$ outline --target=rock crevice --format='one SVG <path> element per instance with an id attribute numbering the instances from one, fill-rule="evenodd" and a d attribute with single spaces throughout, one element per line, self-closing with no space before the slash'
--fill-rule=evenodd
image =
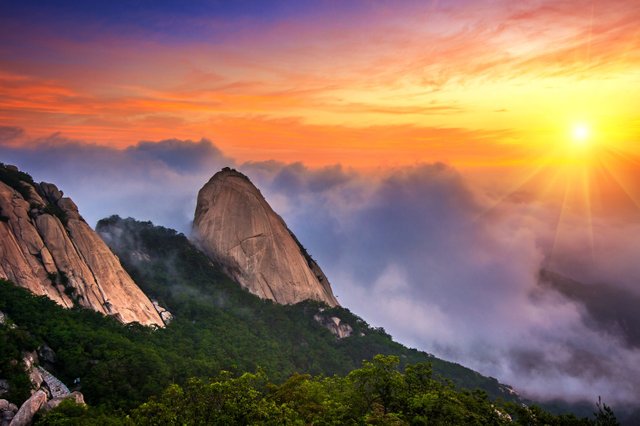
<path id="1" fill-rule="evenodd" d="M 0 255 L 0 278 L 7 279 L 37 295 L 45 295 L 64 307 L 83 306 L 117 318 L 125 323 L 136 322 L 146 325 L 164 326 L 164 322 L 149 299 L 140 289 L 122 267 L 119 261 L 103 241 L 81 217 L 74 202 L 63 194 L 53 183 L 43 183 L 37 184 L 27 175 L 10 166 L 0 165 Z"/>

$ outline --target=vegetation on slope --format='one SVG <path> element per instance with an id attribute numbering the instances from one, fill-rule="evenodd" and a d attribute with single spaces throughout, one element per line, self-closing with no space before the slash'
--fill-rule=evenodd
<path id="1" fill-rule="evenodd" d="M 450 385 L 434 379 L 430 364 L 424 363 L 409 366 L 402 372 L 398 370 L 399 357 L 378 355 L 373 360 L 364 362 L 360 368 L 352 371 L 345 377 L 336 376 L 330 377 L 295 374 L 279 386 L 270 382 L 264 372 L 246 373 L 236 377 L 225 371 L 210 379 L 190 379 L 184 386 L 171 385 L 163 393 L 132 411 L 128 416 L 109 416 L 68 403 L 42 418 L 37 424 L 43 425 L 82 424 L 104 424 L 106 420 L 112 424 L 159 425 L 245 425 L 249 424 L 270 425 L 535 425 L 615 425 L 615 419 L 605 405 L 600 405 L 595 420 L 579 419 L 572 415 L 554 416 L 535 407 L 527 407 L 515 403 L 493 404 L 482 391 L 459 391 Z"/>
<path id="2" fill-rule="evenodd" d="M 84 308 L 64 309 L 45 297 L 38 297 L 0 279 L 0 309 L 13 321 L 0 326 L 0 375 L 11 380 L 13 402 L 19 403 L 28 396 L 28 380 L 15 360 L 21 352 L 47 344 L 58 355 L 52 372 L 69 385 L 80 379 L 80 389 L 92 408 L 86 409 L 67 402 L 38 421 L 42 424 L 226 424 L 235 423 L 281 424 L 284 420 L 293 424 L 459 424 L 502 424 L 507 413 L 519 424 L 589 424 L 585 419 L 552 416 L 537 408 L 525 408 L 519 403 L 504 403 L 494 397 L 511 397 L 498 382 L 467 369 L 393 342 L 384 330 L 371 327 L 344 308 L 328 308 L 322 313 L 338 316 L 354 327 L 353 336 L 339 340 L 312 318 L 323 305 L 308 302 L 286 307 L 254 297 L 228 278 L 181 234 L 147 223 L 113 217 L 100 223 L 100 230 L 143 290 L 169 309 L 176 318 L 165 328 L 156 330 L 133 324 L 128 326 Z"/>
<path id="3" fill-rule="evenodd" d="M 296 372 L 315 374 L 345 374 L 358 367 L 363 359 L 370 359 L 377 354 L 399 355 L 401 364 L 431 361 L 436 374 L 451 380 L 458 386 L 469 389 L 482 388 L 493 397 L 514 398 L 507 387 L 500 385 L 496 379 L 485 377 L 465 367 L 438 359 L 427 353 L 408 348 L 395 342 L 382 328 L 372 328 L 362 319 L 342 307 L 329 308 L 316 302 L 309 301 L 290 306 L 283 306 L 254 296 L 230 279 L 184 236 L 176 231 L 144 222 L 113 216 L 98 222 L 97 230 L 120 259 L 123 265 L 146 294 L 156 299 L 176 316 L 176 323 L 171 326 L 190 328 L 195 320 L 198 327 L 199 345 L 192 350 L 214 354 L 224 348 L 238 361 L 240 371 L 251 371 L 260 364 L 275 380 L 281 380 Z M 312 318 L 320 308 L 325 308 L 324 315 L 338 317 L 354 329 L 350 338 L 337 339 Z M 224 359 L 225 354 L 213 355 Z"/>

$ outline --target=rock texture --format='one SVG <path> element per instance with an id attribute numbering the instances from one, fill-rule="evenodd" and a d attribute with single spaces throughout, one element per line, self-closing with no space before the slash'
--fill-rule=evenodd
<path id="1" fill-rule="evenodd" d="M 47 396 L 44 390 L 38 390 L 26 401 L 22 405 L 11 421 L 10 426 L 26 426 L 30 425 L 34 416 L 38 411 L 47 401 Z"/>
<path id="2" fill-rule="evenodd" d="M 270 299 L 282 304 L 292 304 L 308 299 L 321 301 L 331 306 L 338 305 L 328 280 L 317 264 L 307 253 L 287 227 L 282 218 L 273 211 L 260 192 L 246 176 L 232 169 L 226 168 L 213 176 L 207 184 L 199 191 L 193 227 L 195 241 L 207 255 L 225 268 L 226 272 L 251 292 L 262 298 Z"/>
<path id="3" fill-rule="evenodd" d="M 100 238 L 81 217 L 75 204 L 70 198 L 63 197 L 63 193 L 54 185 L 49 183 L 35 184 L 29 176 L 10 166 L 0 165 L 0 278 L 8 279 L 38 295 L 45 295 L 65 307 L 80 305 L 117 318 L 124 323 L 137 322 L 146 325 L 164 326 L 163 321 L 151 302 L 125 271 L 117 258 Z"/>
<path id="4" fill-rule="evenodd" d="M 14 417 L 18 410 L 17 406 L 4 399 L 0 399 L 0 426 L 9 426 Z"/>
<path id="5" fill-rule="evenodd" d="M 344 322 L 338 317 L 334 316 L 328 317 L 319 313 L 314 316 L 314 320 L 322 325 L 326 328 L 339 339 L 345 338 L 351 336 L 353 332 L 353 328 L 348 324 Z"/>
<path id="6" fill-rule="evenodd" d="M 14 404 L 4 399 L 0 399 L 0 426 L 20 426 L 32 424 L 33 417 L 41 409 L 47 411 L 57 407 L 64 399 L 70 399 L 81 405 L 85 404 L 83 394 L 77 391 L 71 392 L 66 385 L 39 364 L 44 359 L 48 362 L 54 362 L 56 357 L 55 352 L 46 345 L 42 345 L 35 351 L 22 351 L 22 363 L 29 378 L 32 386 L 31 397 L 23 403 L 20 409 Z M 6 392 L 9 388 L 7 380 L 0 380 L 0 382 L 5 382 Z M 13 360 L 9 362 L 17 364 L 18 360 Z"/>

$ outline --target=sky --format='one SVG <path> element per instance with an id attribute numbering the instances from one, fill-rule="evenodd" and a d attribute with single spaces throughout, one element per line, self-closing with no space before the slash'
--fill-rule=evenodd
<path id="1" fill-rule="evenodd" d="M 0 161 L 17 165 L 39 180 L 53 181 L 75 200 L 90 225 L 113 212 L 189 232 L 198 189 L 222 166 L 236 167 L 252 179 L 324 269 L 341 304 L 388 331 L 401 342 L 463 364 L 514 386 L 521 394 L 540 399 L 582 400 L 633 403 L 640 390 L 640 316 L 634 308 L 640 300 L 640 59 L 640 3 L 634 0 L 590 1 L 264 1 L 0 2 Z"/>

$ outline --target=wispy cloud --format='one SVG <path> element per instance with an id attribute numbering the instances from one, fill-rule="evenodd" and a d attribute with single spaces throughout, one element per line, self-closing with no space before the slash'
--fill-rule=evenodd
<path id="1" fill-rule="evenodd" d="M 549 137 L 538 132 L 553 116 L 560 126 L 573 113 L 617 120 L 609 126 L 626 129 L 622 139 L 629 139 L 638 132 L 636 112 L 629 106 L 639 96 L 635 71 L 640 61 L 640 43 L 636 27 L 640 14 L 636 1 L 618 0 L 606 3 L 565 1 L 523 2 L 483 2 L 376 4 L 356 3 L 347 10 L 335 10 L 325 4 L 255 20 L 234 12 L 228 19 L 234 36 L 221 38 L 219 31 L 210 32 L 205 18 L 183 12 L 170 16 L 159 10 L 153 22 L 171 19 L 175 27 L 188 27 L 202 37 L 185 37 L 177 30 L 173 37 L 155 25 L 136 31 L 126 25 L 116 33 L 103 25 L 88 25 L 76 30 L 87 37 L 72 36 L 50 23 L 25 34 L 8 25 L 0 34 L 6 42 L 0 52 L 2 61 L 0 125 L 19 126 L 40 137 L 59 130 L 68 137 L 124 147 L 145 138 L 199 138 L 205 135 L 216 137 L 220 146 L 245 160 L 262 160 L 250 154 L 272 146 L 290 135 L 285 123 L 297 123 L 295 148 L 303 160 L 331 164 L 338 154 L 319 155 L 312 142 L 319 133 L 333 133 L 335 144 L 348 148 L 352 142 L 344 128 L 359 136 L 362 129 L 397 128 L 396 140 L 401 142 L 405 129 L 412 127 L 418 133 L 437 134 L 431 130 L 460 128 L 468 134 L 494 133 L 494 141 L 483 140 L 485 153 L 501 155 L 498 147 L 508 143 L 548 145 Z M 388 145 L 380 156 L 369 159 L 368 167 L 390 154 L 405 163 L 430 160 L 417 149 L 405 149 L 401 156 Z M 260 138 L 241 125 L 268 130 Z M 274 148 L 272 156 L 291 161 L 280 149 Z M 442 147 L 434 143 L 428 148 L 438 156 Z M 225 20 L 211 15 L 212 27 Z M 358 157 L 341 157 L 343 163 Z"/>

